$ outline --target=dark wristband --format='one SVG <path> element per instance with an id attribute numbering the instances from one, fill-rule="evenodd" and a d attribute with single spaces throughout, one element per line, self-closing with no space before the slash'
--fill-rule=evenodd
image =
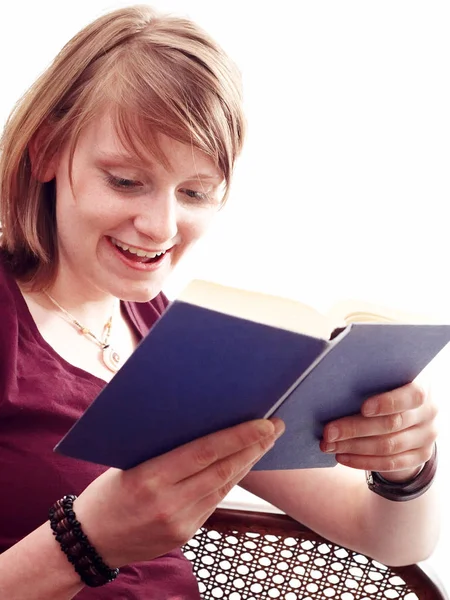
<path id="1" fill-rule="evenodd" d="M 98 587 L 113 581 L 119 573 L 119 569 L 110 569 L 103 561 L 84 534 L 73 510 L 73 503 L 77 496 L 73 495 L 69 495 L 57 501 L 50 509 L 49 514 L 50 524 L 54 535 L 64 553 L 80 577 L 83 583 L 91 587 Z"/>
<path id="2" fill-rule="evenodd" d="M 400 502 L 413 500 L 419 497 L 427 491 L 431 486 L 435 477 L 437 466 L 437 447 L 434 443 L 433 453 L 431 457 L 425 464 L 422 469 L 412 480 L 404 482 L 396 482 L 387 480 L 377 472 L 367 472 L 366 475 L 367 484 L 370 490 L 379 495 L 391 501 Z"/>

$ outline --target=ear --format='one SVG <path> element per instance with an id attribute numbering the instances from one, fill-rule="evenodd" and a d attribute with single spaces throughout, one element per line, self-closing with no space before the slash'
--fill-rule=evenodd
<path id="1" fill-rule="evenodd" d="M 48 131 L 46 127 L 41 127 L 31 139 L 28 145 L 28 149 L 31 165 L 31 170 L 34 177 L 41 183 L 45 183 L 50 181 L 55 178 L 56 172 L 55 165 L 56 157 L 52 158 L 46 165 L 39 156 L 44 141 L 48 134 Z"/>

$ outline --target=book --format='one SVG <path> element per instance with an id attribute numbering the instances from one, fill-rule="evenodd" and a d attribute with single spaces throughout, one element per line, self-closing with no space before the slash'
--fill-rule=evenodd
<path id="1" fill-rule="evenodd" d="M 68 456 L 118 468 L 127 469 L 204 435 L 256 418 L 280 417 L 286 423 L 286 431 L 276 444 L 253 468 L 263 470 L 331 467 L 336 464 L 335 456 L 320 451 L 319 444 L 324 425 L 329 421 L 359 412 L 361 405 L 368 397 L 400 387 L 414 380 L 450 340 L 450 324 L 426 322 L 408 315 L 408 322 L 399 322 L 400 313 L 393 311 L 373 312 L 367 306 L 343 306 L 346 312 L 336 321 L 338 309 L 332 309 L 333 319 L 295 301 L 194 280 L 181 295 L 175 299 L 127 361 L 56 447 L 56 451 Z M 340 326 L 330 341 L 330 334 L 336 325 Z"/>

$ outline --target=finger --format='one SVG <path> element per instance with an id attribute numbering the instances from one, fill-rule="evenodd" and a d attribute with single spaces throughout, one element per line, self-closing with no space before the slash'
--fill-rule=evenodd
<path id="1" fill-rule="evenodd" d="M 361 408 L 361 413 L 367 417 L 373 417 L 393 414 L 420 407 L 427 401 L 427 393 L 424 387 L 417 382 L 413 382 L 395 390 L 374 396 L 365 401 Z"/>
<path id="2" fill-rule="evenodd" d="M 361 415 L 354 415 L 349 417 L 345 417 L 329 423 L 325 426 L 323 434 L 323 441 L 326 443 L 335 443 L 342 440 L 373 436 L 390 434 L 407 429 L 414 426 L 434 420 L 437 414 L 437 410 L 435 405 L 431 403 L 426 403 L 412 410 L 375 417 L 368 418 Z"/>
<path id="3" fill-rule="evenodd" d="M 325 452 L 337 454 L 347 453 L 352 454 L 385 456 L 389 456 L 430 445 L 434 442 L 437 436 L 437 430 L 433 427 L 429 427 L 415 426 L 394 434 L 386 435 L 378 435 L 360 438 L 355 438 L 328 444 L 321 442 L 321 449 Z"/>
<path id="4" fill-rule="evenodd" d="M 147 471 L 147 475 L 157 475 L 162 484 L 171 483 L 176 483 L 206 469 L 211 465 L 242 450 L 273 436 L 278 431 L 284 431 L 284 423 L 279 419 L 260 419 L 240 424 L 203 437 L 188 443 L 165 454 L 150 460 L 137 467 Z"/>
<path id="5" fill-rule="evenodd" d="M 340 454 L 336 455 L 336 459 L 340 464 L 354 468 L 369 471 L 385 472 L 400 471 L 421 466 L 430 459 L 433 451 L 433 445 L 411 450 L 407 452 L 385 457 L 386 456 L 370 456 L 346 454 Z"/>
<path id="6" fill-rule="evenodd" d="M 266 438 L 250 447 L 244 449 L 234 455 L 225 458 L 215 463 L 206 469 L 203 470 L 182 481 L 177 484 L 177 492 L 187 504 L 195 504 L 203 498 L 209 496 L 221 498 L 229 492 L 234 486 L 252 467 L 264 454 L 272 448 L 276 439 L 274 436 Z"/>
<path id="7" fill-rule="evenodd" d="M 198 482 L 191 487 L 192 480 L 204 475 L 204 473 L 195 476 L 190 480 L 186 480 L 178 485 L 178 497 L 183 497 L 183 504 L 177 509 L 177 513 L 179 520 L 181 518 L 184 523 L 189 524 L 189 530 L 200 528 L 207 519 L 214 511 L 218 505 L 232 489 L 236 485 L 246 476 L 251 469 L 260 459 L 265 452 L 260 451 L 253 459 L 240 470 L 237 471 L 234 477 L 218 488 L 213 490 L 209 489 L 208 493 L 204 495 L 199 493 Z M 267 450 L 270 450 L 270 444 L 267 444 Z M 191 537 L 190 533 L 187 537 Z M 189 498 L 185 495 L 188 494 Z"/>
<path id="8" fill-rule="evenodd" d="M 231 480 L 223 487 L 216 490 L 210 494 L 200 499 L 199 500 L 195 507 L 196 514 L 202 515 L 198 518 L 199 528 L 214 511 L 219 503 L 220 504 L 231 490 L 242 481 L 256 463 L 260 460 L 261 456 L 257 457 L 257 458 L 244 468 Z"/>
<path id="9" fill-rule="evenodd" d="M 246 475 L 253 465 L 260 459 L 264 452 L 259 444 L 254 444 L 260 448 L 254 453 L 251 461 L 235 470 L 232 477 L 227 479 L 218 487 L 212 490 L 210 485 L 206 486 L 207 493 L 202 492 L 202 485 L 206 480 L 204 471 L 175 485 L 172 489 L 170 494 L 162 505 L 162 509 L 155 512 L 157 521 L 168 527 L 168 533 L 176 540 L 175 545 L 180 546 L 192 537 L 195 532 L 214 511 L 217 505 L 238 482 Z M 272 444 L 266 440 L 262 442 L 267 451 Z M 248 449 L 244 449 L 240 454 L 248 454 Z M 227 457 L 224 461 L 231 460 Z M 227 470 L 222 469 L 222 474 Z M 209 469 L 214 470 L 212 465 Z"/>

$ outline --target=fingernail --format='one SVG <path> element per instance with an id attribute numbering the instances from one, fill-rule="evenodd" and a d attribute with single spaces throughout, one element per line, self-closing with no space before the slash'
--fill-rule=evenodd
<path id="1" fill-rule="evenodd" d="M 331 442 L 337 440 L 339 436 L 339 431 L 337 427 L 335 426 L 330 426 L 327 430 L 326 439 Z"/>
<path id="2" fill-rule="evenodd" d="M 265 454 L 274 447 L 275 443 L 275 440 L 273 440 L 267 447 L 263 453 L 263 455 Z"/>
<path id="3" fill-rule="evenodd" d="M 275 431 L 275 427 L 273 423 L 270 421 L 266 419 L 259 421 L 257 427 L 258 427 L 258 431 L 262 437 L 271 436 L 269 435 L 274 435 Z"/>
<path id="4" fill-rule="evenodd" d="M 281 436 L 285 431 L 286 427 L 285 428 L 285 424 L 280 418 L 273 422 L 275 429 L 275 434 L 277 438 Z"/>
<path id="5" fill-rule="evenodd" d="M 336 444 L 330 443 L 332 444 L 327 444 L 329 443 L 325 444 L 323 448 L 324 450 L 324 452 L 328 452 L 330 453 L 335 452 L 336 448 Z"/>
<path id="6" fill-rule="evenodd" d="M 336 456 L 339 463 L 346 464 L 350 462 L 350 456 L 346 454 L 340 454 Z"/>
<path id="7" fill-rule="evenodd" d="M 365 404 L 364 404 L 362 412 L 363 412 L 363 415 L 368 416 L 372 416 L 376 414 L 377 406 L 377 405 L 376 401 L 370 401 Z"/>

